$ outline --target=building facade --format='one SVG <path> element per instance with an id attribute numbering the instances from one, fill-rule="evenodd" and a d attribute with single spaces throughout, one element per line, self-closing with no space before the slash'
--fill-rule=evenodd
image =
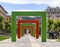
<path id="1" fill-rule="evenodd" d="M 7 22 L 11 23 L 11 16 L 7 16 Z"/>
<path id="2" fill-rule="evenodd" d="M 52 18 L 55 20 L 58 18 L 60 18 L 60 8 L 59 7 L 53 8 L 51 7 L 47 7 L 46 12 L 47 19 L 51 17 Z"/>
<path id="3" fill-rule="evenodd" d="M 6 10 L 0 5 L 0 15 L 4 17 L 2 18 L 5 20 L 7 20 L 7 14 L 8 14 Z"/>

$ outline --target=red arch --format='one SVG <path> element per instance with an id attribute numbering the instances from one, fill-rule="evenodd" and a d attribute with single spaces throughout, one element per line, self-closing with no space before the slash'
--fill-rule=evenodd
<path id="1" fill-rule="evenodd" d="M 18 38 L 20 38 L 20 23 L 35 23 L 36 25 L 36 38 L 39 38 L 39 33 L 38 29 L 39 21 L 37 20 L 18 20 Z"/>
<path id="2" fill-rule="evenodd" d="M 32 26 L 23 26 L 22 28 L 23 30 L 22 31 L 24 36 L 24 29 L 28 29 L 31 28 L 32 30 L 32 35 L 33 37 L 33 33 L 34 29 L 33 31 L 34 27 Z"/>

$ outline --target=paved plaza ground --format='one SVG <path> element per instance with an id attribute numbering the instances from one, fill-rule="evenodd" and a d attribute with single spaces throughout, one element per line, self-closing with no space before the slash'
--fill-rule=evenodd
<path id="1" fill-rule="evenodd" d="M 18 37 L 16 42 L 11 42 L 11 38 L 9 39 L 5 39 L 7 40 L 0 41 L 0 47 L 60 47 L 60 42 L 56 42 L 55 40 L 51 40 L 47 39 L 47 42 L 41 42 L 41 38 L 37 39 L 34 37 L 32 37 L 29 33 L 28 35 L 23 35 L 25 36 L 21 37 L 21 39 L 18 39 Z"/>

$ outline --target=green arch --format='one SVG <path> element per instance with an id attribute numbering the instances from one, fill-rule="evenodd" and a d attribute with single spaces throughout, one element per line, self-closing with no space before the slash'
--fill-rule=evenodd
<path id="1" fill-rule="evenodd" d="M 34 32 L 33 30 L 34 34 L 34 38 L 36 34 L 36 28 L 35 24 L 20 24 L 20 36 L 22 36 L 22 26 L 33 26 L 34 28 Z"/>

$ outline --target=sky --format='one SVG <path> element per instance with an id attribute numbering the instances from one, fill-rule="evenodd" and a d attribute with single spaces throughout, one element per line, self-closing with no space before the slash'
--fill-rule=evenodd
<path id="1" fill-rule="evenodd" d="M 11 15 L 11 12 L 15 10 L 37 10 L 44 11 L 48 6 L 53 7 L 58 7 L 56 6 L 60 7 L 60 0 L 0 0 L 0 5 L 2 5 L 4 9 L 8 12 L 9 15 Z"/>

